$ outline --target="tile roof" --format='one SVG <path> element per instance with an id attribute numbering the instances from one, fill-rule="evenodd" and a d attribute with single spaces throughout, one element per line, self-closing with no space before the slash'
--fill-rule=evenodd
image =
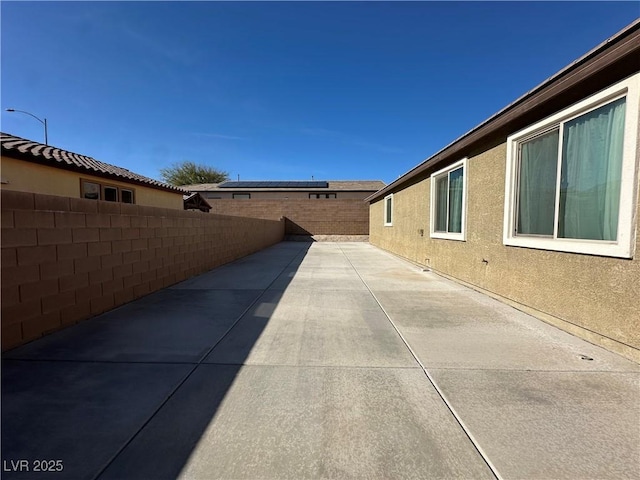
<path id="1" fill-rule="evenodd" d="M 0 132 L 0 141 L 2 154 L 10 157 L 33 162 L 58 168 L 80 172 L 127 182 L 145 185 L 150 187 L 184 194 L 186 190 L 134 173 L 127 169 L 102 162 L 91 157 L 71 152 L 5 133 Z"/>
<path id="2" fill-rule="evenodd" d="M 337 191 L 368 191 L 375 192 L 385 187 L 385 183 L 378 180 L 367 180 L 363 181 L 327 181 L 329 187 L 319 188 L 310 187 L 306 188 L 279 187 L 275 188 L 250 188 L 238 187 L 237 190 L 268 191 L 281 191 L 285 190 L 302 191 L 330 190 Z M 186 185 L 181 187 L 189 191 L 196 191 L 200 192 L 213 191 L 231 191 L 235 188 L 220 188 L 221 183 L 206 183 L 200 184 Z M 293 183 L 291 182 L 276 182 L 279 183 Z M 270 183 L 266 181 L 261 183 Z"/>

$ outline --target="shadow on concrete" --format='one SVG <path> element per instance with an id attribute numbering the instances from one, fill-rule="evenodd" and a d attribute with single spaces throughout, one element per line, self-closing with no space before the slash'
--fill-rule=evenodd
<path id="1" fill-rule="evenodd" d="M 155 293 L 110 312 L 6 353 L 2 365 L 2 442 L 3 478 L 155 478 L 177 478 L 227 395 L 251 350 L 269 322 L 271 315 L 310 247 L 310 243 L 285 242 Z M 232 350 L 232 358 L 204 364 L 208 356 L 240 325 L 243 331 L 234 333 L 241 341 L 234 345 L 225 345 L 225 351 Z M 43 459 L 55 461 L 45 465 L 50 471 L 34 471 Z M 278 288 L 265 293 L 278 279 Z"/>
<path id="2" fill-rule="evenodd" d="M 285 237 L 300 237 L 312 239 L 313 233 L 309 231 L 294 221 L 287 217 L 283 217 L 285 222 Z"/>
<path id="3" fill-rule="evenodd" d="M 287 217 L 283 217 L 285 224 L 285 231 L 284 240 L 288 242 L 315 242 L 314 234 Z"/>

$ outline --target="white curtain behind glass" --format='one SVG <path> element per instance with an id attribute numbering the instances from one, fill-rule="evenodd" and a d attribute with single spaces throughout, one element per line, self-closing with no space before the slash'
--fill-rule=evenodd
<path id="1" fill-rule="evenodd" d="M 625 108 L 625 98 L 622 98 L 566 123 L 564 127 L 562 165 L 558 231 L 558 236 L 564 238 L 603 240 L 616 241 L 617 235 L 624 126 Z"/>
<path id="2" fill-rule="evenodd" d="M 517 233 L 533 235 L 553 235 L 554 229 L 554 218 L 556 198 L 556 190 L 559 130 L 554 130 L 524 143 L 521 146 L 518 204 Z"/>
<path id="3" fill-rule="evenodd" d="M 435 231 L 443 232 L 447 232 L 447 207 L 448 185 L 448 176 L 444 175 L 436 180 L 436 220 Z"/>
<path id="4" fill-rule="evenodd" d="M 462 229 L 461 221 L 462 219 L 463 183 L 463 168 L 459 168 L 449 173 L 449 213 L 448 232 L 457 233 L 461 233 Z"/>

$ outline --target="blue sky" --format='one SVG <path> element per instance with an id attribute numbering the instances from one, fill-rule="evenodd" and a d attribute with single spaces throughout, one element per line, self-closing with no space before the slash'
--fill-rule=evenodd
<path id="1" fill-rule="evenodd" d="M 185 159 L 213 166 L 243 180 L 378 179 L 389 183 L 639 17 L 638 2 L 253 2 L 1 2 L 1 129 L 5 132 L 42 142 L 43 127 L 29 116 L 3 111 L 10 106 L 48 119 L 50 144 L 126 168 L 159 179 L 159 169 Z"/>

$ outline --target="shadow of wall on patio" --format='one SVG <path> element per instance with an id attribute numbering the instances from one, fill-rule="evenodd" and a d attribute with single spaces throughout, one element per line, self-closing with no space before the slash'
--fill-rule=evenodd
<path id="1" fill-rule="evenodd" d="M 63 459 L 67 478 L 177 478 L 235 381 L 254 345 L 268 324 L 284 293 L 311 244 L 283 243 L 218 268 L 6 353 L 3 360 L 2 459 Z M 25 472 L 4 472 L 3 478 L 30 478 Z M 277 282 L 277 288 L 266 290 Z"/>
<path id="2" fill-rule="evenodd" d="M 256 343 L 266 329 L 284 294 L 312 243 L 286 243 L 297 253 L 275 276 L 267 272 L 268 284 L 259 281 L 250 272 L 260 268 L 260 263 L 253 260 L 263 255 L 269 255 L 275 247 L 238 261 L 227 267 L 235 269 L 240 280 L 244 278 L 250 287 L 260 287 L 262 291 L 241 316 L 234 322 L 232 327 L 208 350 L 183 383 L 132 441 L 100 475 L 99 479 L 140 478 L 175 479 L 180 475 L 217 413 L 250 355 Z M 224 274 L 225 266 L 175 287 L 185 290 L 207 284 L 207 280 L 198 281 L 207 275 Z M 222 285 L 214 279 L 211 285 Z"/>

